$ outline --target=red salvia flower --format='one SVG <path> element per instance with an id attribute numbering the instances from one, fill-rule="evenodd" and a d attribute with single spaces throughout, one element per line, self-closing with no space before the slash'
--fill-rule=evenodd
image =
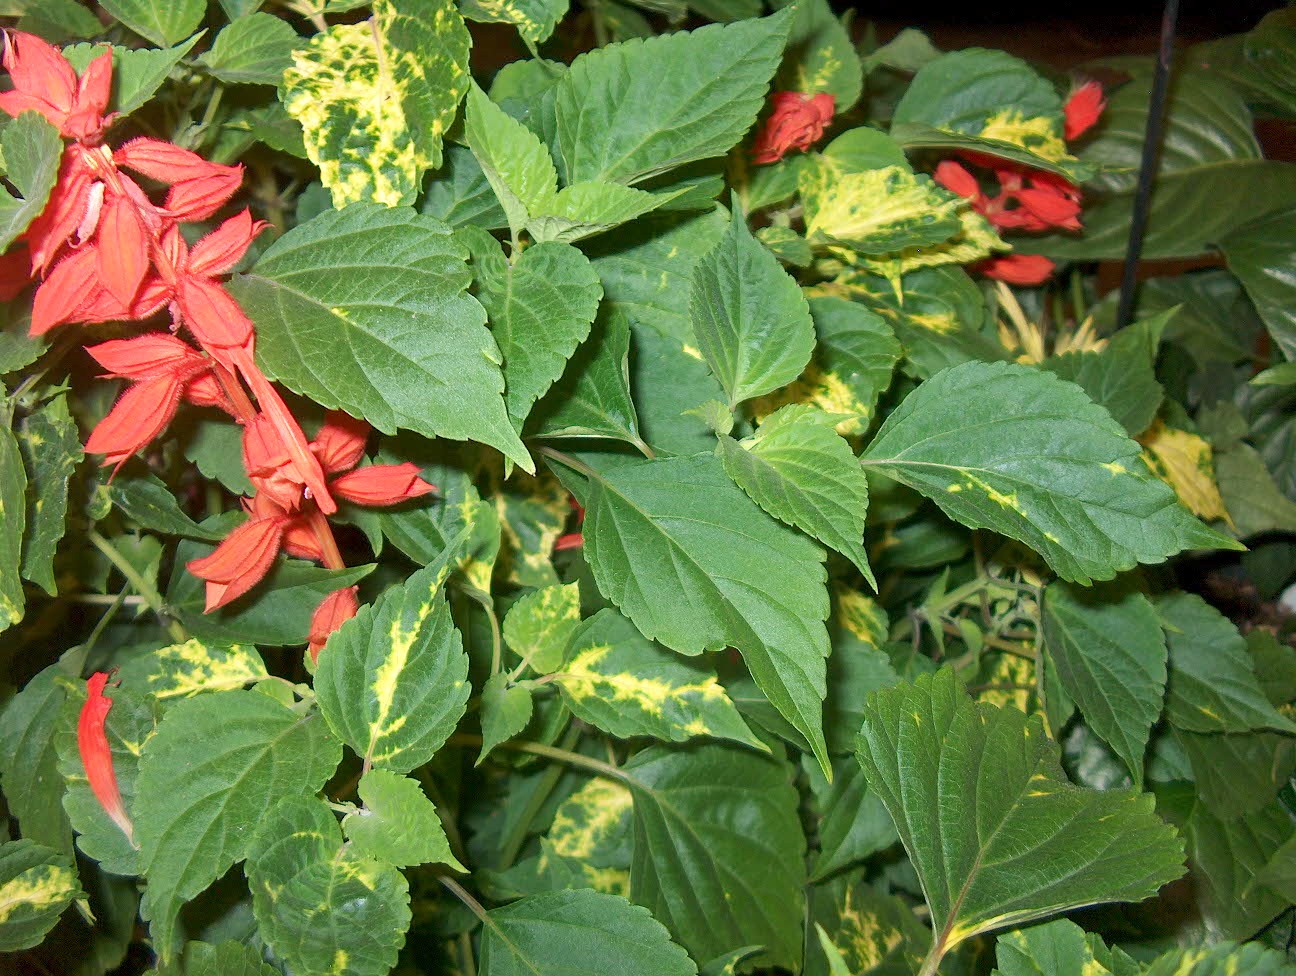
<path id="1" fill-rule="evenodd" d="M 776 162 L 792 150 L 805 151 L 820 138 L 834 115 L 835 99 L 831 94 L 804 95 L 798 92 L 776 92 L 771 97 L 772 111 L 757 136 L 752 148 L 752 160 L 759 164 Z"/>
<path id="2" fill-rule="evenodd" d="M 87 698 L 79 717 L 77 735 L 80 757 L 92 792 L 107 814 L 122 831 L 133 847 L 138 847 L 133 836 L 133 825 L 125 809 L 114 770 L 112 753 L 105 730 L 106 719 L 114 702 L 103 693 L 111 674 L 97 671 L 87 682 Z"/>
<path id="3" fill-rule="evenodd" d="M 1020 286 L 1032 286 L 1041 284 L 1050 276 L 1055 268 L 1054 262 L 1044 256 L 1012 253 L 991 258 L 976 265 L 976 269 L 987 277 Z"/>
<path id="4" fill-rule="evenodd" d="M 189 562 L 186 567 L 194 575 L 206 581 L 206 597 L 205 612 L 210 612 L 233 601 L 247 592 L 266 575 L 278 554 L 290 518 L 285 515 L 274 515 L 264 518 L 253 518 L 234 529 L 226 539 L 208 556 Z"/>
<path id="5" fill-rule="evenodd" d="M 1072 91 L 1064 105 L 1064 114 L 1065 120 L 1064 135 L 1068 141 L 1076 139 L 1089 130 L 1099 119 L 1106 106 L 1102 87 L 1097 81 L 1089 81 L 1079 86 Z"/>
<path id="6" fill-rule="evenodd" d="M 264 413 L 245 425 L 243 445 L 245 466 L 258 494 L 249 503 L 250 519 L 232 533 L 210 556 L 187 564 L 190 572 L 207 581 L 207 611 L 213 610 L 241 596 L 264 577 L 280 549 L 298 557 L 323 561 L 325 554 L 313 524 L 319 510 L 316 496 L 306 496 L 297 470 L 278 436 L 279 428 Z M 365 423 L 334 410 L 309 448 L 333 479 L 328 488 L 339 497 L 365 506 L 389 506 L 425 495 L 436 488 L 422 479 L 415 464 L 375 465 L 350 471 L 361 459 L 369 428 Z"/>
<path id="7" fill-rule="evenodd" d="M 316 662 L 330 635 L 358 612 L 357 587 L 353 586 L 332 592 L 322 601 L 313 614 L 310 625 L 308 649 L 312 662 Z"/>
<path id="8" fill-rule="evenodd" d="M 554 547 L 555 552 L 575 549 L 583 547 L 583 532 L 578 531 L 561 535 L 556 541 Z M 569 504 L 576 513 L 577 517 L 577 526 L 582 525 L 585 517 L 585 509 L 573 496 L 569 496 Z"/>
<path id="9" fill-rule="evenodd" d="M 93 144 L 97 142 L 113 119 L 106 114 L 111 91 L 112 73 L 112 52 L 108 49 L 91 61 L 79 80 L 69 63 L 58 50 L 34 35 L 13 31 L 5 31 L 3 65 L 13 79 L 14 89 L 0 94 L 0 110 L 15 117 L 25 111 L 37 111 L 57 128 L 64 137 Z"/>

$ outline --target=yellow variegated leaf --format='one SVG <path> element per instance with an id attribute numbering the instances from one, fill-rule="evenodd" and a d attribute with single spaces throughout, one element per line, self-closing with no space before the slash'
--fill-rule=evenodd
<path id="1" fill-rule="evenodd" d="M 750 400 L 749 404 L 757 421 L 763 423 L 766 418 L 782 407 L 792 404 L 815 406 L 827 413 L 846 417 L 835 425 L 836 431 L 845 437 L 863 432 L 871 410 L 836 373 L 824 369 L 812 362 L 797 379 L 787 386 L 766 396 Z"/>
<path id="2" fill-rule="evenodd" d="M 1000 706 L 1012 706 L 1029 715 L 1040 711 L 1038 697 L 1036 693 L 1036 673 L 1034 661 L 1026 657 L 1004 652 L 985 655 L 982 659 L 982 668 L 978 684 L 979 690 L 976 696 L 979 700 Z M 1022 642 L 1023 653 L 1031 653 L 1029 642 Z"/>
<path id="3" fill-rule="evenodd" d="M 1059 118 L 1045 115 L 1027 117 L 1019 109 L 1007 108 L 990 117 L 979 134 L 979 138 L 1011 144 L 1056 163 L 1074 162 L 1075 158 L 1068 153 Z"/>
<path id="4" fill-rule="evenodd" d="M 538 673 L 551 673 L 561 666 L 569 637 L 580 621 L 580 596 L 578 583 L 551 585 L 525 595 L 510 607 L 503 624 L 503 636 L 509 647 L 522 658 Z"/>
<path id="5" fill-rule="evenodd" d="M 469 84 L 468 55 L 471 42 L 467 29 L 452 0 L 374 0 L 372 19 L 366 23 L 334 25 L 293 54 L 293 65 L 285 72 L 279 94 L 285 108 L 303 127 L 307 152 L 338 208 L 364 199 L 392 206 L 412 204 L 425 170 L 440 166 L 443 137 Z"/>
<path id="6" fill-rule="evenodd" d="M 185 642 L 168 646 L 131 660 L 122 667 L 120 678 L 126 687 L 163 699 L 187 697 L 203 692 L 237 689 L 267 677 L 265 665 L 255 647 L 248 645 L 214 645 L 191 639 Z"/>
<path id="7" fill-rule="evenodd" d="M 987 220 L 973 210 L 967 209 L 959 213 L 960 230 L 947 241 L 926 247 L 920 246 L 909 247 L 895 253 L 871 258 L 862 255 L 857 263 L 894 281 L 904 274 L 921 268 L 952 264 L 966 265 L 983 259 L 996 252 L 1005 252 L 1012 249 L 997 234 Z"/>
<path id="8" fill-rule="evenodd" d="M 850 974 L 868 974 L 876 972 L 914 972 L 926 951 L 930 936 L 908 906 L 900 898 L 884 894 L 860 882 L 846 889 L 841 904 L 836 906 L 837 924 L 832 926 L 831 943 Z"/>
<path id="9" fill-rule="evenodd" d="M 1161 479 L 1171 485 L 1182 502 L 1193 513 L 1206 520 L 1230 520 L 1216 481 L 1212 447 L 1206 440 L 1189 432 L 1168 427 L 1158 419 L 1139 439 L 1144 448 L 1144 457 L 1152 471 Z"/>
<path id="10" fill-rule="evenodd" d="M 72 900 L 82 895 L 71 858 L 26 839 L 0 844 L 0 952 L 13 952 L 28 948 L 40 942 Z"/>
<path id="11" fill-rule="evenodd" d="M 551 852 L 578 864 L 589 887 L 611 894 L 628 896 L 632 798 L 629 788 L 612 780 L 594 778 L 560 805 L 547 836 L 548 844 L 541 854 L 542 860 Z"/>
<path id="12" fill-rule="evenodd" d="M 551 473 L 543 470 L 536 478 L 519 471 L 501 485 L 497 480 L 491 495 L 499 520 L 501 532 L 501 548 L 499 561 L 504 578 L 518 586 L 541 587 L 557 583 L 558 579 L 551 562 L 554 546 L 564 529 L 571 511 L 568 493 Z M 491 473 L 498 475 L 498 468 Z"/>
<path id="13" fill-rule="evenodd" d="M 838 586 L 836 590 L 835 613 L 837 623 L 860 641 L 874 648 L 881 648 L 887 641 L 889 625 L 886 614 L 872 597 L 858 590 L 845 586 Z"/>
<path id="14" fill-rule="evenodd" d="M 815 164 L 804 167 L 798 184 L 805 213 L 807 236 L 812 242 L 838 244 L 868 255 L 887 254 L 911 247 L 926 247 L 948 240 L 960 232 L 960 213 L 970 208 L 968 202 L 936 185 L 929 177 L 916 175 L 903 166 L 887 166 L 854 173 L 829 157 L 820 157 Z"/>
<path id="15" fill-rule="evenodd" d="M 568 10 L 568 0 L 465 0 L 462 10 L 469 19 L 480 22 L 513 24 L 524 39 L 533 48 L 551 36 L 557 23 Z"/>

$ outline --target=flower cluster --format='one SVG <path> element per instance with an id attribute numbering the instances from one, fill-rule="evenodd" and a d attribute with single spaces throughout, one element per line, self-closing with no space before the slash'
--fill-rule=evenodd
<path id="1" fill-rule="evenodd" d="M 964 152 L 959 155 L 969 164 L 992 171 L 1000 191 L 992 196 L 983 191 L 979 179 L 962 164 L 953 160 L 944 160 L 936 168 L 934 178 L 940 185 L 972 202 L 974 208 L 998 229 L 1039 232 L 1055 228 L 1080 230 L 1081 194 L 1078 188 L 1061 176 L 975 152 Z M 1056 266 L 1050 259 L 1039 255 L 1010 254 L 995 257 L 981 263 L 977 268 L 987 276 L 1016 285 L 1037 285 L 1047 279 Z M 1065 104 L 1065 135 L 1068 140 L 1076 139 L 1095 124 L 1105 106 L 1101 86 L 1089 81 L 1075 90 Z"/>
<path id="2" fill-rule="evenodd" d="M 771 112 L 752 145 L 752 160 L 760 165 L 776 162 L 792 150 L 805 151 L 819 139 L 834 116 L 835 98 L 830 94 L 806 95 L 798 92 L 784 91 L 771 95 Z"/>
<path id="3" fill-rule="evenodd" d="M 0 110 L 14 116 L 30 110 L 42 114 L 67 141 L 49 203 L 23 234 L 20 251 L 5 257 L 3 268 L 20 279 L 4 283 L 9 292 L 37 278 L 31 332 L 38 336 L 61 324 L 148 320 L 166 310 L 171 329 L 105 342 L 87 348 L 109 377 L 130 381 L 125 391 L 91 435 L 85 448 L 116 467 L 161 435 L 182 402 L 222 410 L 243 426 L 244 460 L 256 493 L 243 503 L 250 516 L 210 556 L 190 562 L 189 570 L 206 581 L 208 612 L 244 595 L 264 577 L 280 550 L 336 568 L 345 566 L 326 517 L 338 510 L 338 499 L 362 505 L 390 505 L 434 491 L 412 464 L 359 466 L 369 428 L 362 422 L 336 412 L 310 442 L 278 392 L 255 363 L 255 328 L 224 286 L 224 280 L 266 225 L 243 209 L 189 247 L 181 226 L 212 219 L 242 185 L 242 167 L 215 164 L 184 148 L 155 139 L 135 138 L 114 149 L 103 140 L 115 117 L 107 112 L 112 82 L 112 52 L 94 57 L 80 78 L 59 51 L 35 36 L 7 31 L 2 59 L 15 88 L 0 95 Z M 311 624 L 310 651 L 314 658 L 331 632 L 356 612 L 356 589 L 349 586 L 324 599 Z M 165 200 L 156 204 L 134 176 L 166 186 Z M 177 335 L 184 328 L 192 344 Z"/>

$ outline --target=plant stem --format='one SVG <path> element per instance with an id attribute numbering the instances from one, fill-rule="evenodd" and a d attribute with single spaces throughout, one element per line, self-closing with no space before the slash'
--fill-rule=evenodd
<path id="1" fill-rule="evenodd" d="M 602 776 L 616 780 L 626 784 L 631 784 L 635 781 L 620 768 L 585 755 L 564 749 L 528 741 L 510 740 L 499 744 L 496 748 L 508 749 L 536 755 L 583 768 Z M 480 736 L 465 734 L 455 734 L 450 737 L 450 744 L 455 745 L 480 747 L 483 741 Z"/>
<path id="2" fill-rule="evenodd" d="M 489 924 L 489 919 L 486 911 L 480 903 L 461 885 L 454 879 L 445 875 L 439 875 L 438 880 L 450 891 L 484 924 Z"/>
<path id="3" fill-rule="evenodd" d="M 326 567 L 333 570 L 346 569 L 345 563 L 340 553 L 330 525 L 325 516 L 316 508 L 311 507 L 307 515 L 307 520 L 321 548 L 323 556 L 323 562 Z"/>
<path id="4" fill-rule="evenodd" d="M 502 639 L 498 618 L 490 595 L 475 587 L 461 584 L 457 588 L 465 595 L 479 604 L 487 616 L 491 630 L 492 646 L 492 654 L 491 675 L 498 674 L 502 666 Z"/>
<path id="5" fill-rule="evenodd" d="M 164 600 L 155 586 L 142 576 L 135 569 L 108 540 L 91 527 L 87 532 L 87 538 L 121 573 L 154 612 L 164 621 L 168 634 L 178 643 L 188 639 L 188 635 L 178 622 L 167 618 Z"/>
<path id="6" fill-rule="evenodd" d="M 589 478 L 599 478 L 598 474 L 593 468 L 563 452 L 546 446 L 540 446 L 535 450 L 541 455 L 554 460 L 584 475 Z"/>

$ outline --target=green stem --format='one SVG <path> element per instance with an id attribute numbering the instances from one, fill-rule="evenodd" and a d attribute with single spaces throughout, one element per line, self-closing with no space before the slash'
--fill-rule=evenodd
<path id="1" fill-rule="evenodd" d="M 485 925 L 489 925 L 489 917 L 482 905 L 461 885 L 454 879 L 445 875 L 439 875 L 438 880 L 452 893 Z"/>
<path id="2" fill-rule="evenodd" d="M 499 622 L 490 594 L 470 585 L 461 584 L 456 587 L 465 595 L 479 604 L 487 616 L 491 630 L 492 646 L 492 654 L 491 675 L 498 674 L 502 666 L 502 640 Z"/>
<path id="3" fill-rule="evenodd" d="M 524 740 L 508 740 L 497 745 L 496 748 L 520 751 L 580 767 L 605 777 L 617 780 L 628 785 L 635 781 L 619 767 L 567 749 L 549 746 Z M 449 741 L 453 745 L 481 747 L 482 741 L 480 736 L 465 734 L 454 734 Z"/>
<path id="4" fill-rule="evenodd" d="M 165 621 L 165 626 L 172 639 L 178 643 L 188 639 L 188 635 L 178 622 L 167 618 L 164 600 L 155 586 L 142 576 L 135 569 L 108 540 L 92 528 L 87 531 L 87 538 L 121 573 L 154 612 Z"/>
<path id="5" fill-rule="evenodd" d="M 919 972 L 918 976 L 936 976 L 943 957 L 943 946 L 933 946 L 933 948 L 925 960 Z"/>
<path id="6" fill-rule="evenodd" d="M 541 446 L 535 449 L 540 454 L 576 471 L 589 478 L 599 478 L 598 473 L 593 468 L 563 452 L 546 446 Z"/>

